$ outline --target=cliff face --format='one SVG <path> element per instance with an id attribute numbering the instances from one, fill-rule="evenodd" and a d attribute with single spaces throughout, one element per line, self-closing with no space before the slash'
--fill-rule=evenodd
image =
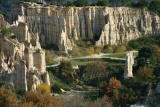
<path id="1" fill-rule="evenodd" d="M 25 21 L 29 27 L 30 32 L 38 33 L 40 36 L 40 40 L 43 46 L 48 45 L 55 45 L 61 50 L 65 50 L 72 49 L 73 46 L 75 46 L 77 40 L 81 40 L 90 41 L 94 42 L 96 45 L 119 44 L 125 43 L 130 40 L 135 39 L 143 35 L 150 34 L 154 35 L 159 33 L 160 25 L 160 18 L 154 14 L 149 12 L 144 8 L 142 9 L 122 7 L 115 8 L 109 7 L 63 7 L 49 6 L 45 6 L 34 4 L 24 3 L 18 8 L 18 12 L 17 12 L 21 17 L 20 19 Z"/>
<path id="2" fill-rule="evenodd" d="M 37 34 L 31 33 L 28 30 L 28 26 L 25 24 L 27 23 L 19 22 L 14 23 L 14 24 L 9 26 L 9 29 L 14 33 L 10 34 L 3 34 L 5 35 L 0 34 L 0 81 L 6 81 L 10 83 L 15 87 L 20 89 L 31 90 L 35 90 L 37 86 L 41 84 L 41 83 L 45 83 L 49 85 L 50 85 L 49 76 L 47 72 L 46 71 L 45 57 L 45 53 L 41 48 L 39 41 L 39 37 Z"/>

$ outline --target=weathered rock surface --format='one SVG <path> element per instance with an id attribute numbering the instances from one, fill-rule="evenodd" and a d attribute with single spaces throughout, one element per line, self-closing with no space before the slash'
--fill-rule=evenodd
<path id="1" fill-rule="evenodd" d="M 126 64 L 124 74 L 124 78 L 128 78 L 133 77 L 133 72 L 134 58 L 134 51 L 128 51 L 126 54 Z"/>
<path id="2" fill-rule="evenodd" d="M 46 71 L 45 57 L 45 53 L 41 48 L 41 46 L 39 42 L 39 37 L 37 34 L 31 33 L 28 30 L 26 23 L 21 22 L 17 22 L 15 23 L 9 27 L 13 33 L 14 34 L 0 36 L 0 81 L 6 81 L 12 84 L 17 88 L 28 90 L 35 90 L 37 86 L 41 84 L 41 83 L 45 83 L 49 85 L 50 85 L 49 77 L 47 72 Z M 14 40 L 13 38 L 14 36 Z"/>
<path id="3" fill-rule="evenodd" d="M 115 8 L 111 7 L 67 7 L 47 6 L 41 5 L 28 3 L 24 3 L 17 7 L 14 11 L 14 15 L 13 19 L 19 15 L 28 25 L 31 32 L 38 33 L 40 36 L 40 40 L 43 46 L 48 45 L 53 45 L 57 46 L 61 50 L 70 50 L 76 45 L 76 41 L 78 40 L 93 41 L 96 45 L 119 44 L 125 43 L 130 40 L 135 39 L 143 35 L 152 34 L 152 35 L 159 34 L 160 26 L 160 18 L 156 15 L 150 12 L 145 8 L 137 8 L 119 7 Z"/>
<path id="4" fill-rule="evenodd" d="M 3 15 L 0 14 L 0 29 L 3 29 L 5 27 L 5 23 Z"/>

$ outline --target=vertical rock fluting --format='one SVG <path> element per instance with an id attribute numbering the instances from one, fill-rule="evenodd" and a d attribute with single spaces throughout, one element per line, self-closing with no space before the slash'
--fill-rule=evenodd
<path id="1" fill-rule="evenodd" d="M 125 43 L 129 41 L 130 40 L 135 39 L 143 35 L 152 34 L 158 34 L 159 32 L 160 26 L 159 21 L 160 23 L 160 18 L 156 15 L 150 12 L 145 8 L 137 8 L 119 7 L 115 8 L 111 7 L 66 7 L 48 6 L 44 6 L 36 4 L 27 3 L 23 3 L 19 9 L 18 7 L 19 10 L 17 14 L 21 15 L 25 21 L 28 25 L 31 32 L 38 33 L 40 36 L 40 40 L 43 46 L 49 45 L 53 45 L 57 46 L 60 50 L 67 50 L 72 49 L 72 47 L 76 44 L 76 40 L 94 41 L 95 45 L 120 44 Z"/>
<path id="2" fill-rule="evenodd" d="M 46 73 L 45 53 L 41 48 L 41 46 L 39 42 L 39 37 L 37 34 L 31 33 L 29 32 L 27 24 L 23 22 L 15 22 L 15 23 L 9 26 L 8 29 L 9 29 L 13 32 L 12 33 L 2 34 L 0 34 L 0 81 L 4 81 L 12 84 L 15 88 L 29 90 L 35 90 L 39 84 L 40 85 L 41 83 L 45 83 L 49 85 L 50 85 L 49 75 L 47 71 Z"/>

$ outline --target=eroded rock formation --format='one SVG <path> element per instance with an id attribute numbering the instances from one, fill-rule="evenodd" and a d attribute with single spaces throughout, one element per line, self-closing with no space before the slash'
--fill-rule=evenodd
<path id="1" fill-rule="evenodd" d="M 128 51 L 126 54 L 126 64 L 124 74 L 124 78 L 128 78 L 133 77 L 133 72 L 134 58 L 134 51 Z"/>
<path id="2" fill-rule="evenodd" d="M 111 7 L 66 7 L 50 6 L 46 6 L 37 4 L 29 3 L 24 3 L 19 5 L 14 11 L 13 19 L 17 19 L 18 15 L 22 17 L 29 27 L 29 31 L 40 34 L 40 40 L 43 46 L 49 45 L 53 45 L 57 46 L 61 50 L 69 50 L 73 48 L 78 40 L 91 41 L 95 43 L 96 45 L 100 45 L 115 44 L 115 45 L 125 43 L 130 40 L 135 39 L 141 36 L 149 34 L 156 35 L 154 34 L 159 34 L 160 26 L 160 18 L 155 14 L 150 12 L 145 8 L 137 8 L 119 7 L 115 8 Z"/>
<path id="3" fill-rule="evenodd" d="M 41 46 L 39 42 L 39 37 L 37 34 L 31 33 L 28 30 L 27 24 L 19 21 L 10 26 L 9 28 L 13 33 L 5 35 L 2 35 L 1 33 L 0 42 L 0 81 L 6 81 L 12 84 L 17 88 L 28 90 L 35 90 L 37 86 L 41 84 L 41 83 L 45 83 L 49 85 L 50 85 L 49 77 L 47 72 L 46 71 L 45 57 L 45 53 L 41 48 Z"/>

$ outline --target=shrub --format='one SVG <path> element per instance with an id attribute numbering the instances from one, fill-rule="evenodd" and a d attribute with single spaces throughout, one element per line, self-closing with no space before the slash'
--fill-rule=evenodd
<path id="1" fill-rule="evenodd" d="M 9 90 L 4 88 L 0 88 L 0 106 L 3 107 L 15 107 L 13 106 L 17 103 L 16 99 L 17 99 L 14 93 L 13 93 Z"/>
<path id="2" fill-rule="evenodd" d="M 153 72 L 153 69 L 148 67 L 142 67 L 140 68 L 139 69 L 137 75 L 139 79 L 146 80 L 146 81 L 154 78 L 155 76 Z"/>
<path id="3" fill-rule="evenodd" d="M 126 47 L 122 45 L 118 46 L 116 46 L 114 50 L 115 53 L 121 53 L 126 51 Z"/>
<path id="4" fill-rule="evenodd" d="M 51 87 L 52 92 L 55 93 L 60 93 L 61 91 L 62 86 L 60 84 L 56 83 Z"/>
<path id="5" fill-rule="evenodd" d="M 132 2 L 131 5 L 133 7 L 138 7 L 136 8 L 144 7 L 148 7 L 149 6 L 149 2 L 145 0 L 142 0 L 136 3 Z"/>
<path id="6" fill-rule="evenodd" d="M 151 2 L 149 6 L 149 10 L 150 10 L 155 13 L 159 15 L 160 17 L 160 0 L 155 0 Z"/>
<path id="7" fill-rule="evenodd" d="M 2 29 L 0 33 L 1 33 L 2 37 L 7 36 L 11 33 L 11 30 L 6 28 L 4 29 Z"/>
<path id="8" fill-rule="evenodd" d="M 45 54 L 46 60 L 46 64 L 49 65 L 53 64 L 54 62 L 55 55 L 54 51 L 52 51 L 46 50 L 45 52 L 46 56 Z"/>
<path id="9" fill-rule="evenodd" d="M 62 106 L 59 100 L 55 97 L 48 94 L 44 94 L 34 91 L 36 92 L 31 91 L 29 92 L 27 92 L 24 98 L 26 104 L 27 103 L 33 103 L 35 107 L 61 107 Z"/>
<path id="10" fill-rule="evenodd" d="M 98 0 L 96 4 L 98 6 L 108 6 L 109 2 L 108 0 Z"/>
<path id="11" fill-rule="evenodd" d="M 66 81 L 64 82 L 69 84 L 73 82 L 75 78 L 75 73 L 73 67 L 72 69 L 72 65 L 71 62 L 66 60 L 62 60 L 59 66 L 58 73 L 58 77 L 62 79 L 64 81 Z"/>
<path id="12" fill-rule="evenodd" d="M 121 82 L 114 77 L 113 77 L 109 79 L 109 82 L 107 90 L 109 92 L 113 92 L 113 90 L 118 89 L 120 89 L 122 86 Z"/>
<path id="13" fill-rule="evenodd" d="M 37 92 L 38 91 L 42 93 L 50 93 L 51 89 L 50 91 L 50 86 L 46 85 L 48 84 L 42 83 L 44 84 L 40 84 L 37 88 Z"/>
<path id="14" fill-rule="evenodd" d="M 106 65 L 104 63 L 100 62 L 93 62 L 88 64 L 87 64 L 85 68 L 84 69 L 83 73 L 82 74 L 82 80 L 86 82 L 86 84 L 97 86 L 101 85 L 100 84 L 101 81 L 102 83 L 101 79 L 102 81 L 104 77 L 105 78 L 107 74 L 106 73 Z"/>

